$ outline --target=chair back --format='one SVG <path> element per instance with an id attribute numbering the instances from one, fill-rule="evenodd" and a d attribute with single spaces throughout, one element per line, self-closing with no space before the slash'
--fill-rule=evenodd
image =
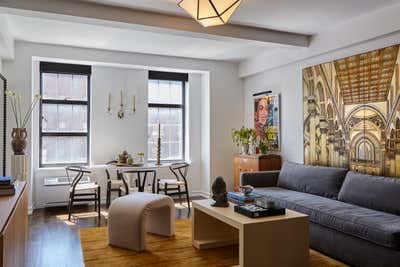
<path id="1" fill-rule="evenodd" d="M 106 166 L 105 172 L 106 170 L 107 181 L 111 181 L 111 175 L 109 170 Z M 108 162 L 107 161 L 106 165 L 109 165 L 117 163 L 117 161 L 115 160 L 113 160 Z M 119 180 L 118 170 L 117 172 L 117 177 Z"/>
<path id="2" fill-rule="evenodd" d="M 171 164 L 169 168 L 170 170 L 174 175 L 178 181 L 182 181 L 183 180 L 186 184 L 187 182 L 187 175 L 190 164 L 189 164 L 185 162 L 178 162 L 180 163 L 175 163 Z"/>
<path id="3" fill-rule="evenodd" d="M 68 180 L 71 185 L 71 187 L 75 188 L 82 178 L 84 174 L 90 174 L 91 172 L 90 170 L 86 169 L 82 166 L 66 166 L 65 168 Z M 71 175 L 72 173 L 76 173 L 74 177 L 71 182 Z"/>

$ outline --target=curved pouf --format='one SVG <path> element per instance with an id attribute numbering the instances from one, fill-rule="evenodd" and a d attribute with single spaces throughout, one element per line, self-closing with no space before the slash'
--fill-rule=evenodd
<path id="1" fill-rule="evenodd" d="M 173 236 L 175 233 L 174 219 L 175 221 L 175 212 L 174 201 L 169 196 L 139 192 L 137 193 L 121 197 L 113 201 L 109 209 L 108 226 L 108 236 L 109 244 L 115 246 L 136 251 L 142 251 L 146 249 L 145 236 L 147 232 L 165 236 Z"/>

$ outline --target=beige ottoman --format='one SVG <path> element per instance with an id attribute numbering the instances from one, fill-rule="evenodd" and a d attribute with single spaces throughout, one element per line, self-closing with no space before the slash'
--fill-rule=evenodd
<path id="1" fill-rule="evenodd" d="M 142 251 L 146 249 L 145 236 L 147 232 L 165 236 L 173 236 L 175 233 L 175 227 L 174 223 L 175 217 L 175 212 L 174 201 L 169 196 L 155 194 L 138 192 L 133 194 L 121 197 L 113 201 L 109 209 L 108 226 L 108 236 L 109 244 L 111 245 L 136 251 Z"/>

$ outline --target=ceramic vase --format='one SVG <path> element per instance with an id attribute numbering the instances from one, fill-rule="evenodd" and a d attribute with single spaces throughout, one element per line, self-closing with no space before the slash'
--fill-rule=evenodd
<path id="1" fill-rule="evenodd" d="M 24 155 L 25 153 L 27 133 L 26 128 L 13 128 L 12 133 L 12 139 L 11 143 L 14 154 L 15 155 Z"/>

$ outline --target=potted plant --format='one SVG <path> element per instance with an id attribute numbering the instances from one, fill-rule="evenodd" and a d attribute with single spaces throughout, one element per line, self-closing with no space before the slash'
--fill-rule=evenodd
<path id="1" fill-rule="evenodd" d="M 241 147 L 241 153 L 244 154 L 248 154 L 249 152 L 249 146 L 254 144 L 255 140 L 256 134 L 254 129 L 242 127 L 241 129 L 237 130 L 233 129 L 232 132 L 232 139 L 235 144 L 240 147 Z"/>
<path id="2" fill-rule="evenodd" d="M 268 141 L 264 139 L 265 140 L 260 141 L 258 144 L 258 148 L 261 154 L 267 154 L 268 150 Z"/>
<path id="3" fill-rule="evenodd" d="M 12 133 L 12 141 L 11 143 L 13 151 L 15 155 L 25 155 L 26 142 L 27 134 L 26 127 L 31 118 L 32 112 L 41 97 L 39 94 L 36 94 L 28 109 L 24 112 L 22 109 L 21 100 L 21 94 L 7 89 L 5 93 L 8 99 L 11 106 L 12 113 L 14 117 L 16 125 L 16 128 L 13 128 Z"/>

